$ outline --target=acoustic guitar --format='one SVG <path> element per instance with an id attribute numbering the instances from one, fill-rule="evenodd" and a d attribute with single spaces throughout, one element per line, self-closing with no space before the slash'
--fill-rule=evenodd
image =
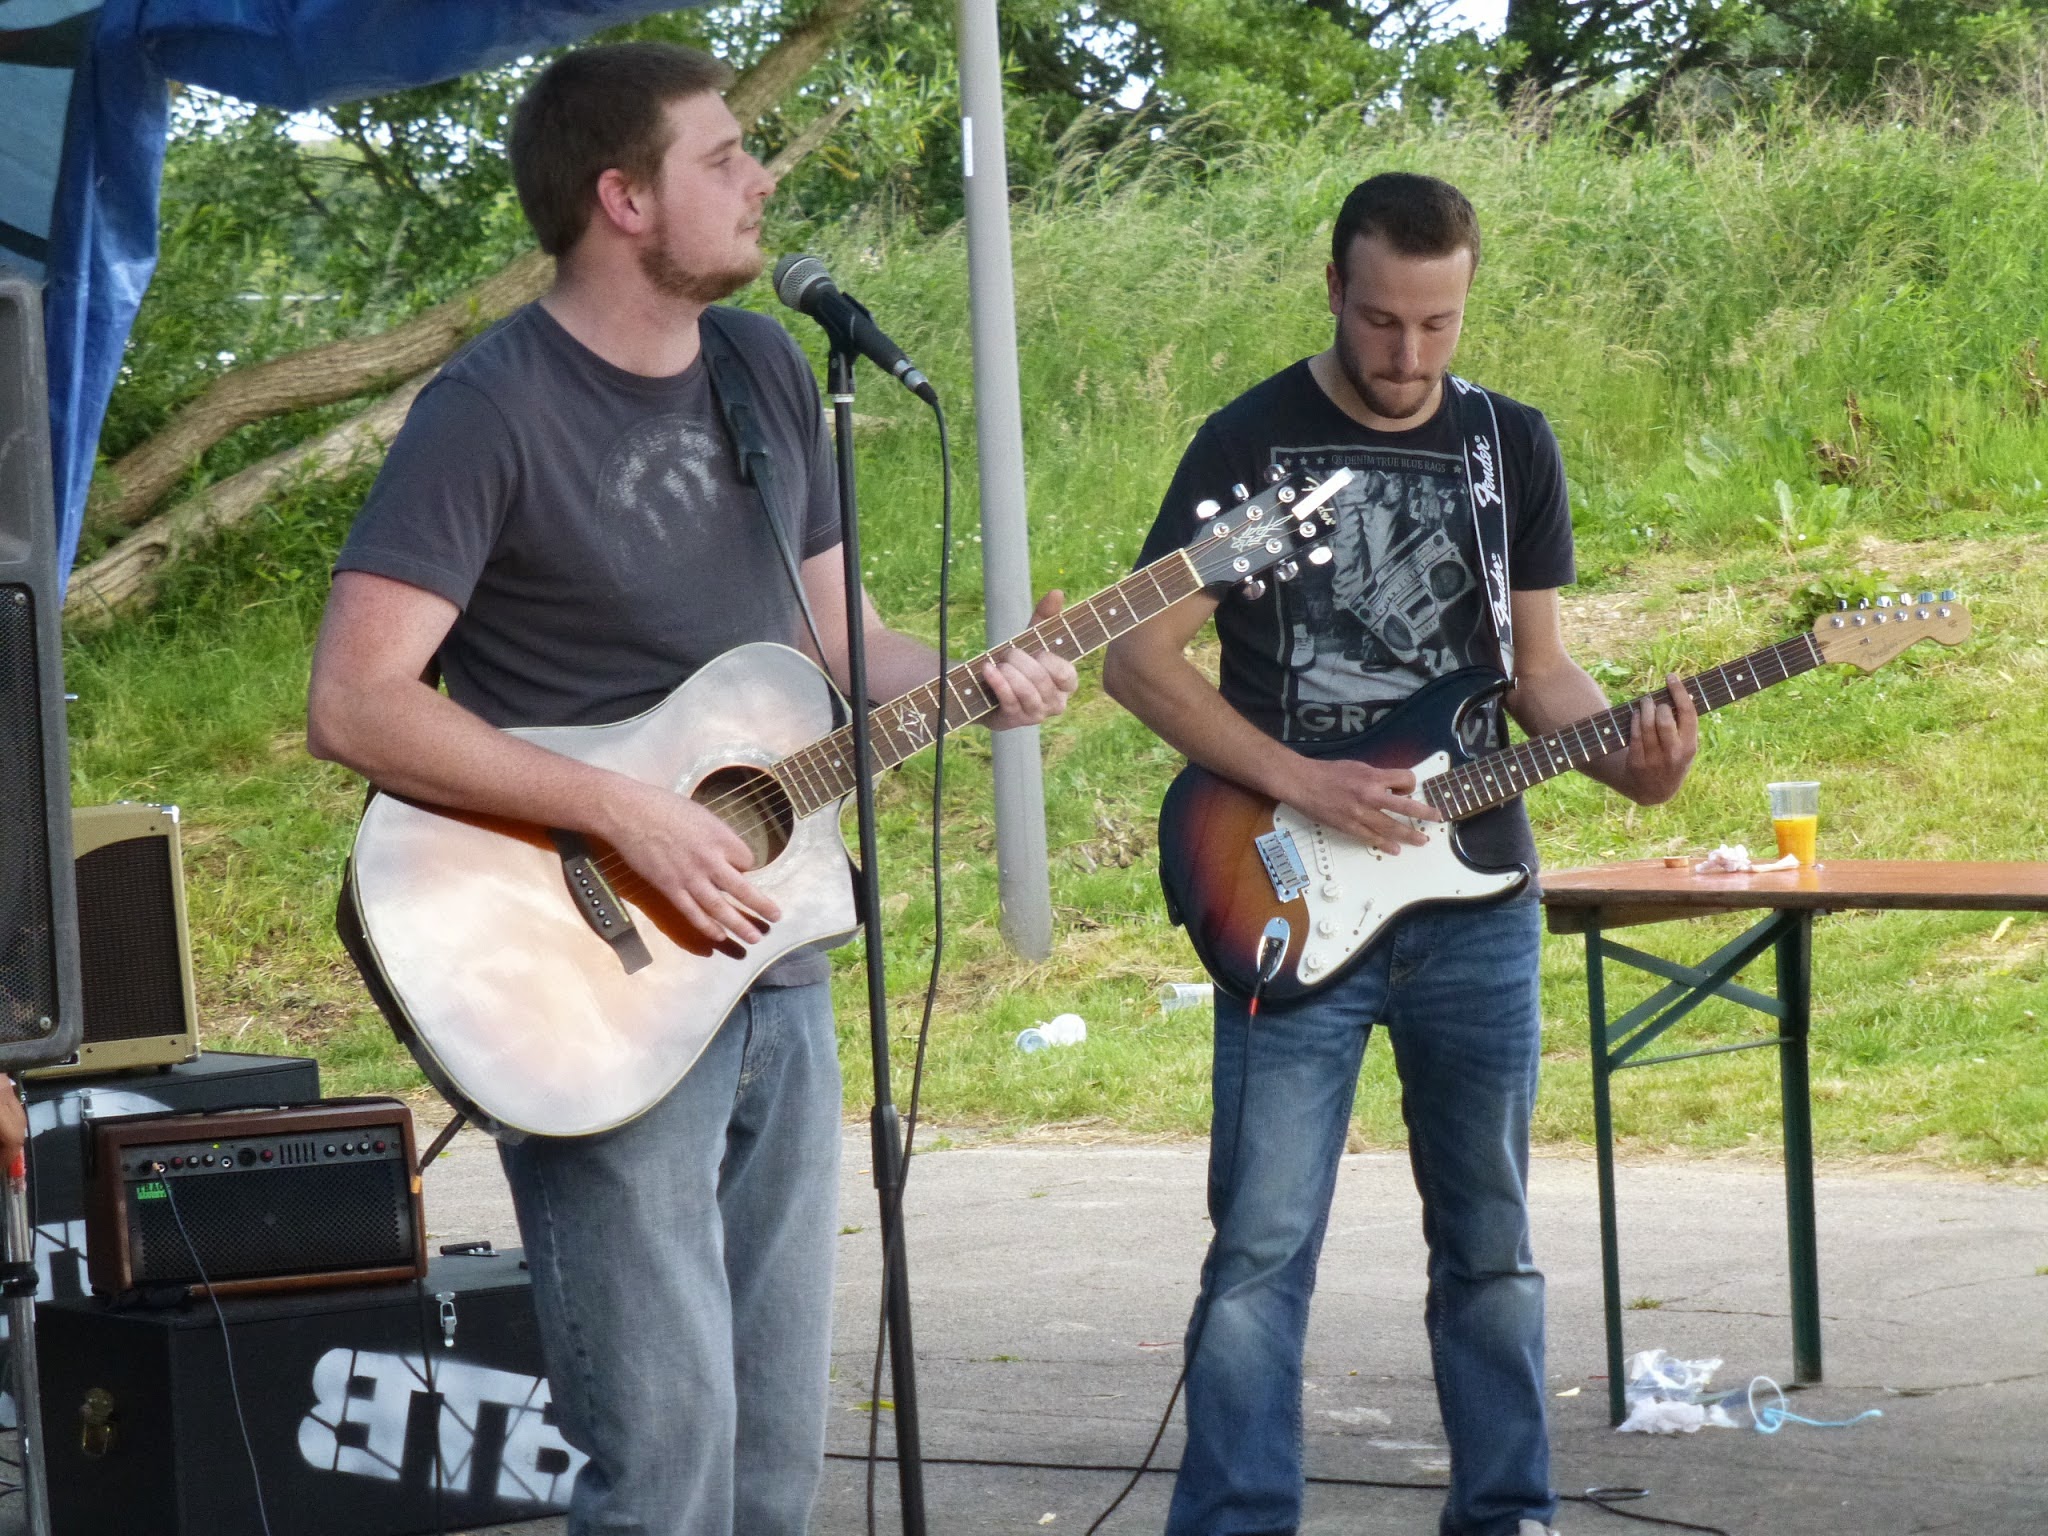
<path id="1" fill-rule="evenodd" d="M 646 713 L 611 725 L 513 730 L 533 744 L 685 794 L 717 813 L 753 851 L 752 881 L 783 913 L 759 945 L 712 944 L 608 847 L 562 831 L 448 810 L 386 793 L 373 796 L 357 832 L 339 920 L 345 942 L 385 1015 L 433 1083 L 459 1108 L 490 1129 L 558 1137 L 597 1133 L 628 1122 L 658 1102 L 690 1068 L 741 996 L 769 963 L 803 946 L 848 936 L 858 927 L 839 813 L 856 784 L 852 729 L 829 678 L 797 650 L 762 642 L 724 653 Z M 1292 579 L 1303 562 L 1328 562 L 1329 499 L 1352 477 L 1342 469 L 1319 480 L 1299 474 L 1252 493 L 1235 487 L 1236 505 L 1201 504 L 1202 532 L 1192 543 L 1016 637 L 1009 645 L 1078 659 L 1213 583 Z M 949 732 L 998 708 L 979 678 L 991 651 L 870 712 L 872 767 L 886 770 L 931 744 L 942 715 Z"/>

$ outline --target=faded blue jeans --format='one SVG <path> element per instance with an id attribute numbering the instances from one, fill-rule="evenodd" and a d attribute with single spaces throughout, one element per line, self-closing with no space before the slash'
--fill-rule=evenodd
<path id="1" fill-rule="evenodd" d="M 563 1437 L 591 1458 L 578 1475 L 567 1525 L 572 1536 L 802 1536 L 822 1471 L 840 1135 L 840 1077 L 827 983 L 789 988 L 757 987 L 742 999 L 682 1082 L 649 1112 L 613 1133 L 583 1139 L 533 1138 L 500 1146 L 527 1254 L 554 1407 Z"/>
<path id="2" fill-rule="evenodd" d="M 1547 1523 L 1554 1511 L 1544 1410 L 1543 1282 L 1531 1259 L 1526 1200 L 1528 1130 L 1539 1063 L 1539 904 L 1528 894 L 1499 905 L 1418 913 L 1401 920 L 1358 967 L 1326 992 L 1290 1005 L 1264 1005 L 1251 1021 L 1242 1002 L 1217 993 L 1209 1202 L 1215 1234 L 1188 1334 L 1187 1442 L 1166 1528 L 1171 1536 L 1294 1532 L 1302 1512 L 1302 1368 L 1310 1299 L 1364 1049 L 1373 1023 L 1386 1024 L 1400 1080 L 1428 1256 L 1426 1324 L 1451 1466 L 1443 1536 L 1512 1536 L 1523 1517 Z"/>

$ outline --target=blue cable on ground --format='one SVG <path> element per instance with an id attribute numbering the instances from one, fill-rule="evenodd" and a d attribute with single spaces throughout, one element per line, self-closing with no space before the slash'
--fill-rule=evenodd
<path id="1" fill-rule="evenodd" d="M 1868 1409 L 1850 1419 L 1829 1421 L 1806 1417 L 1790 1410 L 1786 1405 L 1786 1395 L 1777 1382 L 1768 1376 L 1760 1375 L 1752 1378 L 1746 1393 L 1748 1406 L 1756 1431 L 1763 1434 L 1775 1434 L 1788 1422 L 1814 1427 L 1838 1428 L 1851 1426 L 1868 1418 L 1882 1417 L 1882 1410 L 1874 1408 Z M 1766 1386 L 1778 1399 L 1774 1405 L 1759 1406 L 1757 1396 L 1759 1384 Z"/>

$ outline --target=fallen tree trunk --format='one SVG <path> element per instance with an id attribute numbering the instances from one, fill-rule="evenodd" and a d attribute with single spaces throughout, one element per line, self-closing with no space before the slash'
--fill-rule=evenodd
<path id="1" fill-rule="evenodd" d="M 544 292 L 552 278 L 553 259 L 532 250 L 466 291 L 379 335 L 327 343 L 227 372 L 172 415 L 162 430 L 97 475 L 87 510 L 87 528 L 98 534 L 139 525 L 199 457 L 239 427 L 288 411 L 333 403 L 387 387 L 445 359 L 468 337 Z M 741 124 L 751 127 L 818 65 L 835 39 L 872 0 L 827 0 L 800 25 L 789 30 L 726 94 L 727 103 Z M 787 147 L 770 168 L 782 175 L 811 151 L 854 106 L 849 97 Z"/>
<path id="2" fill-rule="evenodd" d="M 282 412 L 329 404 L 388 386 L 443 361 L 468 337 L 544 292 L 553 275 L 553 260 L 534 250 L 518 258 L 487 280 L 386 333 L 324 344 L 228 372 L 174 414 L 164 429 L 102 472 L 105 491 L 89 505 L 87 524 L 94 532 L 132 526 L 148 513 L 201 455 L 236 429 Z"/>
<path id="3" fill-rule="evenodd" d="M 429 367 L 382 400 L 319 437 L 273 455 L 212 486 L 154 518 L 92 564 L 72 574 L 63 612 L 68 622 L 90 625 L 108 620 L 121 610 L 147 605 L 156 594 L 163 568 L 190 548 L 226 526 L 250 516 L 284 481 L 301 476 L 330 477 L 346 473 L 372 455 L 380 455 L 403 421 L 416 395 L 437 371 Z"/>

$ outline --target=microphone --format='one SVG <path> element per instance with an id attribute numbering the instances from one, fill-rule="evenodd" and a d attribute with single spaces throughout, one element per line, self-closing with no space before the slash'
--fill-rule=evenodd
<path id="1" fill-rule="evenodd" d="M 837 288 L 821 260 L 811 255 L 786 255 L 779 260 L 772 275 L 775 292 L 784 305 L 808 314 L 824 327 L 837 346 L 860 353 L 935 407 L 938 403 L 934 388 L 897 345 L 875 323 L 866 308 Z"/>
<path id="2" fill-rule="evenodd" d="M 1277 916 L 1269 920 L 1262 934 L 1257 961 L 1258 980 L 1261 986 L 1271 981 L 1277 973 L 1291 940 L 1291 926 L 1286 918 Z"/>

